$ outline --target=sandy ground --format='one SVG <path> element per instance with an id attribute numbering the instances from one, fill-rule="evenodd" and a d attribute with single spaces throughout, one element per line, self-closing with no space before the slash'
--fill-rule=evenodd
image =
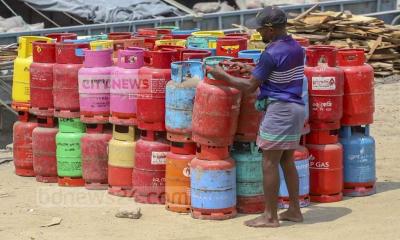
<path id="1" fill-rule="evenodd" d="M 252 215 L 241 215 L 232 220 L 222 221 L 205 221 L 192 219 L 189 215 L 176 214 L 165 210 L 163 206 L 135 204 L 132 199 L 120 198 L 108 195 L 103 191 L 87 191 L 81 188 L 60 188 L 53 184 L 47 185 L 38 183 L 32 178 L 25 178 L 14 175 L 12 163 L 0 165 L 0 240 L 19 239 L 87 239 L 168 239 L 185 239 L 189 240 L 206 239 L 309 239 L 339 240 L 352 239 L 388 239 L 392 240 L 400 239 L 400 169 L 399 165 L 400 147 L 400 82 L 395 82 L 377 85 L 376 90 L 376 120 L 371 131 L 377 142 L 377 194 L 369 197 L 359 198 L 347 198 L 341 202 L 329 204 L 315 204 L 304 210 L 305 222 L 301 224 L 283 223 L 279 229 L 256 229 L 245 227 L 242 222 L 253 217 Z M 114 216 L 118 209 L 128 206 L 133 207 L 140 206 L 143 214 L 140 220 L 122 219 Z M 59 217 L 63 219 L 60 225 L 48 227 L 39 227 L 51 221 L 52 217 Z"/>

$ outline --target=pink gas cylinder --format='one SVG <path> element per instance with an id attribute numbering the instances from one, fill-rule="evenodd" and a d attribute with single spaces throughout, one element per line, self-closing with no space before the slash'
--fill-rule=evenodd
<path id="1" fill-rule="evenodd" d="M 353 126 L 371 124 L 373 123 L 374 103 L 374 70 L 370 65 L 366 64 L 366 57 L 363 49 L 343 49 L 338 51 L 337 60 L 339 66 L 344 72 L 344 85 L 343 108 L 343 116 L 341 120 L 342 125 L 349 126 Z"/>
<path id="2" fill-rule="evenodd" d="M 55 107 L 54 115 L 55 117 L 68 118 L 79 118 L 80 116 L 79 92 L 78 75 L 79 70 L 82 66 L 83 60 L 83 56 L 76 56 L 76 51 L 80 49 L 85 49 L 89 48 L 89 43 L 56 43 L 56 63 L 53 69 L 53 91 L 54 109 Z"/>
<path id="3" fill-rule="evenodd" d="M 310 161 L 310 198 L 312 202 L 320 202 L 324 203 L 331 202 L 336 202 L 342 200 L 343 180 L 343 146 L 339 143 L 334 144 L 322 145 L 307 144 L 307 147 L 312 157 Z"/>
<path id="4" fill-rule="evenodd" d="M 143 59 L 144 53 L 143 49 L 134 49 L 132 48 L 127 50 L 119 50 L 118 55 L 118 62 L 111 75 L 110 102 L 110 114 L 111 112 L 110 122 L 114 124 L 123 125 L 137 125 L 137 100 L 140 84 L 149 84 L 149 81 L 141 83 L 139 77 L 139 68 L 144 65 Z"/>
<path id="5" fill-rule="evenodd" d="M 83 51 L 85 58 L 83 66 L 78 72 L 79 90 L 80 114 L 81 121 L 85 123 L 107 123 L 109 118 L 110 106 L 110 85 L 111 73 L 113 69 L 112 53 L 112 49 L 92 50 L 85 49 Z"/>
<path id="6" fill-rule="evenodd" d="M 340 120 L 343 114 L 343 70 L 336 67 L 336 49 L 331 46 L 312 46 L 307 48 L 306 55 L 307 66 L 305 69 L 305 74 L 308 80 L 310 115 L 311 134 L 326 134 L 326 131 L 338 129 L 340 128 Z"/>
<path id="7" fill-rule="evenodd" d="M 44 41 L 36 41 L 32 43 L 33 55 L 33 61 L 30 68 L 30 90 L 31 102 L 30 113 L 35 115 L 46 116 L 53 116 L 54 112 L 53 95 L 53 67 L 55 63 L 55 43 L 48 43 Z"/>
<path id="8" fill-rule="evenodd" d="M 81 139 L 82 161 L 82 166 L 83 178 L 85 181 L 85 188 L 92 190 L 106 190 L 108 187 L 108 144 L 112 137 L 112 133 L 111 126 L 106 124 L 88 124 L 86 128 L 86 133 Z"/>
<path id="9" fill-rule="evenodd" d="M 55 118 L 49 117 L 38 117 L 37 121 L 39 126 L 35 128 L 32 133 L 32 140 L 33 162 L 33 167 L 36 179 L 36 181 L 40 182 L 49 183 L 57 183 L 58 176 L 57 173 L 56 145 L 56 134 L 58 133 L 58 129 L 56 126 L 57 122 Z"/>
<path id="10" fill-rule="evenodd" d="M 170 49 L 161 49 L 163 50 L 151 51 L 146 51 L 144 59 L 146 65 L 139 70 L 139 81 L 141 82 L 137 101 L 137 112 L 138 128 L 142 130 L 157 131 L 165 131 L 165 93 L 166 85 L 171 79 L 171 62 L 175 61 L 175 57 L 178 51 Z"/>
<path id="11" fill-rule="evenodd" d="M 166 157 L 170 150 L 169 142 L 167 141 L 165 132 L 142 131 L 140 140 L 137 141 L 135 156 L 135 165 L 133 170 L 132 179 L 135 201 L 140 203 L 161 204 L 165 204 L 165 185 Z"/>

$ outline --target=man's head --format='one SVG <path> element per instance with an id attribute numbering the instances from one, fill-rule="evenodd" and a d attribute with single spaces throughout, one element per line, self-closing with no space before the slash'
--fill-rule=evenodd
<path id="1" fill-rule="evenodd" d="M 255 18 L 250 19 L 245 23 L 248 28 L 256 29 L 260 34 L 264 42 L 267 43 L 274 39 L 277 36 L 282 34 L 286 32 L 287 18 L 285 12 L 278 7 L 274 6 L 268 6 L 262 10 L 257 14 Z"/>

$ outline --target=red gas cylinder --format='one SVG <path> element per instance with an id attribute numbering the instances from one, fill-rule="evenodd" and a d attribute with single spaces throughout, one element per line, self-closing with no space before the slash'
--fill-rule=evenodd
<path id="1" fill-rule="evenodd" d="M 58 129 L 59 128 L 55 127 L 56 123 L 53 118 L 38 118 L 38 126 L 33 130 L 32 137 L 33 163 L 33 167 L 37 182 L 52 183 L 57 183 L 57 171 L 56 148 L 56 134 L 58 133 Z"/>
<path id="2" fill-rule="evenodd" d="M 307 66 L 305 69 L 305 74 L 308 80 L 310 115 L 310 120 L 311 130 L 315 129 L 324 130 L 332 130 L 340 128 L 340 122 L 343 112 L 343 71 L 336 67 L 336 49 L 331 46 L 312 46 L 307 48 L 306 55 Z"/>
<path id="3" fill-rule="evenodd" d="M 227 146 L 232 144 L 234 136 L 236 132 L 238 119 L 240 108 L 241 96 L 240 91 L 232 87 L 229 87 L 224 81 L 212 79 L 207 77 L 197 85 L 192 121 L 193 139 L 196 143 L 213 146 Z"/>
<path id="4" fill-rule="evenodd" d="M 57 42 L 63 42 L 65 40 L 73 40 L 77 39 L 77 34 L 75 33 L 51 33 L 44 36 L 57 40 L 55 41 Z"/>
<path id="5" fill-rule="evenodd" d="M 206 145 L 197 144 L 196 153 L 196 158 L 202 160 L 211 160 L 209 161 L 216 160 L 225 159 L 229 158 L 230 154 L 229 153 L 229 147 L 227 146 L 222 146 L 222 147 Z"/>
<path id="6" fill-rule="evenodd" d="M 260 195 L 256 196 L 237 196 L 237 210 L 239 213 L 254 214 L 259 214 L 264 212 L 265 210 L 265 199 L 264 195 Z"/>
<path id="7" fill-rule="evenodd" d="M 202 60 L 207 57 L 211 56 L 211 51 L 205 50 L 204 50 L 184 49 L 182 50 L 178 50 L 180 53 L 180 61 L 197 60 Z"/>
<path id="8" fill-rule="evenodd" d="M 216 46 L 216 55 L 219 56 L 225 56 L 238 57 L 238 55 L 239 51 L 246 50 L 247 48 L 247 38 L 241 37 L 229 36 L 231 37 L 222 37 L 217 39 Z"/>
<path id="9" fill-rule="evenodd" d="M 135 201 L 140 203 L 161 204 L 165 204 L 165 186 L 166 156 L 170 149 L 169 143 L 166 139 L 166 134 L 163 132 L 141 131 L 141 139 L 137 141 L 135 153 L 135 163 L 132 175 L 132 182 L 134 193 Z"/>
<path id="10" fill-rule="evenodd" d="M 242 38 L 250 39 L 250 35 L 246 33 L 227 33 L 229 34 L 225 34 L 225 36 L 230 37 L 244 37 Z"/>
<path id="11" fill-rule="evenodd" d="M 82 161 L 82 166 L 83 178 L 85 181 L 85 188 L 92 190 L 106 190 L 108 187 L 108 145 L 112 137 L 112 131 L 110 125 L 102 124 L 88 124 L 86 129 L 86 133 L 81 139 Z"/>
<path id="12" fill-rule="evenodd" d="M 46 116 L 53 116 L 54 112 L 53 95 L 53 67 L 56 61 L 55 56 L 55 43 L 48 43 L 44 41 L 36 41 L 32 43 L 33 49 L 33 61 L 30 68 L 30 87 L 31 105 L 30 112 L 35 115 Z"/>
<path id="13" fill-rule="evenodd" d="M 248 94 L 243 94 L 242 97 L 239 116 L 238 124 L 235 136 L 235 141 L 248 142 L 256 141 L 260 123 L 263 113 L 255 109 L 255 103 L 257 99 L 258 91 L 254 91 L 256 92 Z M 228 73 L 234 76 L 244 78 L 250 80 L 251 73 L 238 67 L 234 67 L 229 63 L 241 63 L 249 65 L 254 67 L 253 59 L 247 58 L 235 58 L 219 64 L 223 65 Z"/>
<path id="14" fill-rule="evenodd" d="M 128 32 L 112 32 L 114 33 L 109 33 L 108 35 L 108 39 L 111 40 L 129 39 L 132 37 L 132 33 Z"/>
<path id="15" fill-rule="evenodd" d="M 55 110 L 53 114 L 57 117 L 66 118 L 79 118 L 80 114 L 79 94 L 78 85 L 78 70 L 82 67 L 83 57 L 76 55 L 76 49 L 89 48 L 89 44 L 85 43 L 56 43 L 56 63 L 53 69 L 53 84 L 54 106 Z"/>
<path id="16" fill-rule="evenodd" d="M 190 212 L 190 169 L 189 164 L 191 160 L 196 156 L 192 155 L 186 155 L 176 154 L 171 152 L 166 155 L 166 170 L 165 187 L 166 209 L 170 211 L 177 212 Z"/>
<path id="17" fill-rule="evenodd" d="M 116 58 L 118 57 L 118 50 L 125 50 L 131 47 L 135 47 L 144 48 L 145 46 L 144 42 L 144 38 L 137 37 L 133 37 L 129 39 L 122 39 L 114 40 L 112 41 L 113 45 L 113 57 Z"/>
<path id="18" fill-rule="evenodd" d="M 305 38 L 297 37 L 293 39 L 295 40 L 303 47 L 308 47 L 310 46 L 310 42 L 309 39 Z"/>
<path id="19" fill-rule="evenodd" d="M 330 144 L 334 144 L 339 142 L 339 129 L 332 130 L 326 129 L 312 129 L 309 134 L 306 135 L 306 140 L 307 144 L 323 144 L 321 145 Z"/>
<path id="20" fill-rule="evenodd" d="M 148 28 L 142 28 L 137 30 L 139 35 L 150 36 L 168 35 L 171 34 L 171 30 L 170 29 L 166 29 Z"/>
<path id="21" fill-rule="evenodd" d="M 185 155 L 192 155 L 196 153 L 196 143 L 192 142 L 171 142 L 171 147 L 170 149 L 171 153 Z"/>
<path id="22" fill-rule="evenodd" d="M 366 61 L 365 54 L 363 49 L 344 49 L 338 51 L 337 58 L 338 65 L 344 72 L 344 85 L 343 108 L 343 116 L 341 120 L 342 125 L 349 126 L 365 125 L 373 123 L 374 103 L 374 69 L 369 65 L 365 63 Z"/>
<path id="23" fill-rule="evenodd" d="M 15 173 L 20 176 L 35 176 L 33 166 L 32 140 L 32 135 L 33 131 L 38 125 L 36 121 L 33 116 L 30 116 L 28 121 L 18 121 L 14 123 L 13 130 L 13 154 L 15 169 Z"/>
<path id="24" fill-rule="evenodd" d="M 337 144 L 323 145 L 315 145 L 309 144 L 307 147 L 312 157 L 310 161 L 310 197 L 312 202 L 320 202 L 325 203 L 330 202 L 334 202 L 342 200 L 343 178 L 343 149 L 342 144 L 338 143 Z"/>
<path id="25" fill-rule="evenodd" d="M 139 81 L 141 82 L 137 102 L 137 114 L 138 128 L 142 130 L 157 131 L 165 131 L 165 90 L 167 82 L 171 80 L 171 67 L 170 69 L 171 62 L 175 61 L 175 57 L 177 52 L 176 50 L 167 50 L 164 49 L 156 51 L 146 51 L 144 59 L 146 65 L 139 70 Z"/>

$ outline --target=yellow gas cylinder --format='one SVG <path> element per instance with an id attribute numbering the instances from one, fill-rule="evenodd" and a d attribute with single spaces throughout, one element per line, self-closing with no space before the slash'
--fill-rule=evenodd
<path id="1" fill-rule="evenodd" d="M 250 40 L 248 44 L 248 49 L 251 50 L 259 50 L 264 51 L 266 45 L 262 40 L 262 39 L 261 35 L 257 32 L 251 35 Z"/>
<path id="2" fill-rule="evenodd" d="M 133 126 L 127 126 L 113 125 L 113 137 L 109 143 L 109 160 L 108 162 L 109 166 L 125 168 L 133 168 L 134 164 L 135 154 L 135 144 L 136 146 L 135 137 L 135 132 Z"/>
<path id="3" fill-rule="evenodd" d="M 97 40 L 90 42 L 90 46 L 91 50 L 108 49 L 113 49 L 113 41 L 111 40 Z"/>
<path id="4" fill-rule="evenodd" d="M 203 37 L 211 37 L 209 36 L 216 37 L 223 37 L 225 35 L 223 31 L 196 31 L 198 32 L 194 32 L 193 31 L 192 36 Z"/>
<path id="5" fill-rule="evenodd" d="M 28 111 L 30 103 L 30 74 L 29 69 L 32 62 L 32 42 L 37 41 L 44 41 L 49 42 L 53 41 L 51 38 L 38 36 L 22 36 L 18 38 L 18 44 L 19 44 L 17 57 L 14 61 L 13 77 L 12 96 L 12 106 L 15 110 L 20 111 Z"/>
<path id="6" fill-rule="evenodd" d="M 156 40 L 155 45 L 157 46 L 166 45 L 171 46 L 169 45 L 178 46 L 185 47 L 186 45 L 186 40 L 178 39 L 164 39 L 160 40 Z"/>

